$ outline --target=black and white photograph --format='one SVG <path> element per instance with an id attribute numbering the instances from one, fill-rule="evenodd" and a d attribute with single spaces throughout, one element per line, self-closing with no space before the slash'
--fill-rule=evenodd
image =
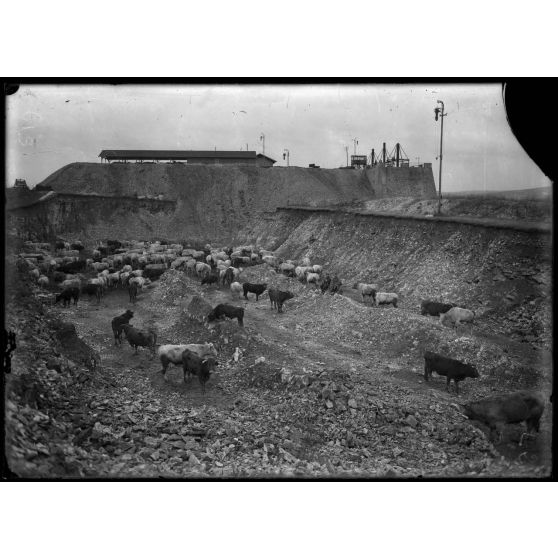
<path id="1" fill-rule="evenodd" d="M 510 126 L 504 82 L 368 82 L 224 83 L 21 83 L 6 86 L 4 409 L 4 477 L 23 479 L 546 479 L 552 474 L 552 181 L 522 147 Z"/>

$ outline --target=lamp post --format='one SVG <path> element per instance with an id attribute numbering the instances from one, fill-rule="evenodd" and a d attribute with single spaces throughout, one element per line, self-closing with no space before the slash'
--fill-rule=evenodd
<path id="1" fill-rule="evenodd" d="M 441 119 L 440 149 L 439 160 L 439 189 L 438 210 L 438 214 L 441 214 L 441 195 L 442 173 L 442 163 L 443 131 L 443 118 L 448 114 L 444 112 L 444 105 L 443 101 L 438 100 L 437 103 L 441 105 L 441 108 L 437 106 L 434 110 L 435 114 L 435 119 L 437 122 L 439 115 Z"/>
<path id="2" fill-rule="evenodd" d="M 288 149 L 285 148 L 283 152 L 283 158 L 285 161 L 285 157 L 286 157 L 287 163 L 287 167 L 289 167 L 289 158 L 290 154 Z"/>

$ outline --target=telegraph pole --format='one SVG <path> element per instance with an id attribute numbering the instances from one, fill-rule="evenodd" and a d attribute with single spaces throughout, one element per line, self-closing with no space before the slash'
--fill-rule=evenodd
<path id="1" fill-rule="evenodd" d="M 441 108 L 437 106 L 434 110 L 435 114 L 435 120 L 437 121 L 439 115 L 441 119 L 440 149 L 439 158 L 439 187 L 438 210 L 438 214 L 441 214 L 441 196 L 442 174 L 442 162 L 443 154 L 442 150 L 443 146 L 443 118 L 448 114 L 444 112 L 444 105 L 443 101 L 438 100 L 437 103 L 441 105 Z"/>
<path id="2" fill-rule="evenodd" d="M 262 140 L 262 154 L 265 155 L 265 137 L 264 133 L 261 133 L 260 140 L 261 142 Z"/>
<path id="3" fill-rule="evenodd" d="M 348 163 L 348 146 L 345 146 L 346 156 L 346 164 L 347 168 L 349 166 Z"/>

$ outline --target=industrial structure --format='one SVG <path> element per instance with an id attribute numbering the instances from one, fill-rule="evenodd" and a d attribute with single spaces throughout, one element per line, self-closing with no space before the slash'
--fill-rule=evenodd
<path id="1" fill-rule="evenodd" d="M 372 168 L 378 166 L 401 168 L 410 166 L 410 159 L 404 151 L 400 143 L 396 143 L 393 149 L 388 153 L 385 141 L 382 146 L 382 149 L 378 152 L 373 148 L 369 156 L 356 154 L 356 146 L 359 142 L 354 138 L 355 150 L 355 154 L 351 156 L 350 166 L 347 162 L 347 168 L 359 169 Z M 425 163 L 418 166 L 431 167 L 431 163 Z M 346 146 L 345 150 L 348 158 L 348 149 Z"/>
<path id="2" fill-rule="evenodd" d="M 113 163 L 124 162 L 154 163 L 161 162 L 187 164 L 216 165 L 245 165 L 263 167 L 272 167 L 276 161 L 270 157 L 263 154 L 257 154 L 256 151 L 216 151 L 152 150 L 103 150 L 99 155 L 101 162 Z"/>

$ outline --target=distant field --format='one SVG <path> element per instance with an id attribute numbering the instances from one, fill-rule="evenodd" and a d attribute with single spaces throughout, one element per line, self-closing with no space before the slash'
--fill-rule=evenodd
<path id="1" fill-rule="evenodd" d="M 443 192 L 443 197 L 453 198 L 472 197 L 486 197 L 504 199 L 527 200 L 544 200 L 552 198 L 552 187 L 542 187 L 540 188 L 524 189 L 518 190 L 496 191 L 470 191 L 448 192 Z"/>

